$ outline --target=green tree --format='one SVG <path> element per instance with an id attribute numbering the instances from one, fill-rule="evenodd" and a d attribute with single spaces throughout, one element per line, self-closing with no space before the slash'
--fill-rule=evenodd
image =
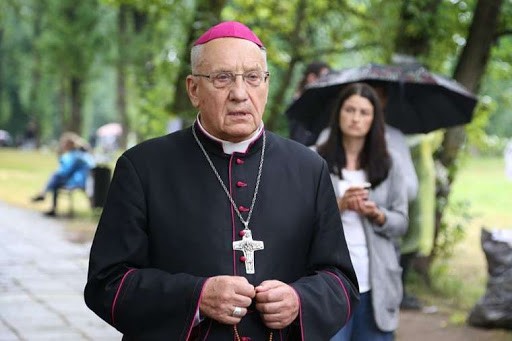
<path id="1" fill-rule="evenodd" d="M 182 38 L 190 25 L 192 16 L 194 12 L 194 4 L 189 2 L 172 2 L 161 0 L 146 1 L 130 0 L 109 0 L 104 2 L 109 6 L 117 11 L 117 25 L 115 61 L 116 75 L 116 89 L 117 118 L 122 123 L 125 134 L 130 130 L 136 132 L 140 139 L 163 134 L 169 113 L 169 108 L 175 97 L 173 83 L 177 77 L 179 67 L 182 62 L 180 58 L 184 46 Z"/>
<path id="2" fill-rule="evenodd" d="M 227 5 L 222 15 L 224 19 L 238 19 L 249 25 L 260 36 L 267 46 L 272 82 L 270 101 L 267 107 L 266 124 L 268 129 L 287 134 L 285 120 L 283 113 L 289 103 L 298 75 L 304 66 L 313 60 L 320 59 L 328 62 L 333 66 L 347 65 L 352 66 L 351 62 L 363 60 L 365 53 L 378 60 L 378 56 L 386 52 L 386 39 L 381 39 L 382 27 L 375 26 L 376 18 L 382 13 L 396 13 L 396 7 L 388 3 L 386 8 L 380 1 L 373 0 L 362 3 L 357 1 L 340 0 L 336 1 L 320 1 L 304 0 L 286 1 L 268 0 L 256 2 L 236 0 Z M 393 20 L 381 21 L 384 26 L 393 25 Z"/>
<path id="3" fill-rule="evenodd" d="M 30 59 L 27 54 L 31 52 L 30 23 L 23 19 L 29 16 L 28 11 L 23 11 L 25 7 L 30 5 L 30 1 L 17 1 L 9 3 L 4 2 L 0 4 L 0 124 L 9 131 L 16 137 L 21 136 L 23 130 L 30 118 L 30 113 L 25 103 L 24 96 L 25 90 L 29 88 L 29 82 L 26 70 L 30 70 Z"/>
<path id="4" fill-rule="evenodd" d="M 77 2 L 70 0 L 49 0 L 47 9 L 46 26 L 41 38 L 41 51 L 46 55 L 49 69 L 56 77 L 58 83 L 59 101 L 58 113 L 64 129 L 81 133 L 83 120 L 82 115 L 83 104 L 86 93 L 86 85 L 90 78 L 91 68 L 99 51 L 104 48 L 102 36 L 98 32 L 97 27 L 99 19 L 100 8 L 97 1 L 93 0 Z"/>
<path id="5" fill-rule="evenodd" d="M 503 0 L 478 0 L 473 13 L 473 17 L 467 38 L 461 54 L 454 71 L 453 77 L 468 88 L 471 92 L 478 93 L 480 85 L 491 56 L 492 47 L 496 43 L 500 25 L 500 14 L 503 4 Z M 458 169 L 458 158 L 462 148 L 465 146 L 466 132 L 463 126 L 446 129 L 442 143 L 442 147 L 437 155 L 440 161 L 448 171 L 448 185 L 452 184 L 456 177 Z M 438 191 L 436 214 L 436 237 L 439 235 L 445 210 L 445 204 L 450 192 L 450 186 L 447 191 Z"/>

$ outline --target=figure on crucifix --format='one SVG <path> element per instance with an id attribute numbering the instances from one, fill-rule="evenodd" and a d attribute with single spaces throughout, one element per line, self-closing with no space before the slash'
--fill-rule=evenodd
<path id="1" fill-rule="evenodd" d="M 263 241 L 256 241 L 252 239 L 252 234 L 251 230 L 247 229 L 243 231 L 243 235 L 242 240 L 236 241 L 233 242 L 233 250 L 238 251 L 242 251 L 244 255 L 245 259 L 246 274 L 255 274 L 254 257 L 254 251 L 259 250 L 264 250 L 264 245 Z"/>

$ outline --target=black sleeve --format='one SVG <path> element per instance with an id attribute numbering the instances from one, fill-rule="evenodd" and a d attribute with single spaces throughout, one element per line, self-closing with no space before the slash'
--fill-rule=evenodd
<path id="1" fill-rule="evenodd" d="M 326 163 L 324 162 L 317 193 L 317 215 L 316 234 L 310 252 L 310 270 L 311 276 L 301 278 L 292 285 L 299 295 L 301 303 L 298 328 L 303 340 L 327 340 L 332 336 L 348 322 L 359 301 L 359 293 L 357 279 L 351 262 L 342 227 L 341 219 L 328 171 Z"/>
<path id="2" fill-rule="evenodd" d="M 87 306 L 103 319 L 124 334 L 135 335 L 142 331 L 165 329 L 171 340 L 185 339 L 192 327 L 202 288 L 206 278 L 198 277 L 186 274 L 172 274 L 150 267 L 148 248 L 148 238 L 144 187 L 133 165 L 126 156 L 121 156 L 117 163 L 104 209 L 91 247 L 88 280 L 85 290 L 85 299 Z"/>

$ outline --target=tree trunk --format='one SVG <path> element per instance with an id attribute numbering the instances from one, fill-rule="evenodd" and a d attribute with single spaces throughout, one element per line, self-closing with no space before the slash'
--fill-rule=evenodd
<path id="1" fill-rule="evenodd" d="M 42 32 L 42 16 L 38 15 L 34 17 L 34 32 L 32 40 L 31 48 L 33 59 L 33 66 L 31 74 L 31 84 L 29 96 L 29 110 L 30 120 L 34 122 L 36 126 L 36 144 L 39 148 L 40 138 L 40 131 L 39 129 L 41 120 L 40 95 L 40 85 L 42 76 L 41 73 L 41 56 L 38 48 L 35 43 L 35 42 L 39 40 Z M 43 10 L 41 2 L 36 2 L 36 12 L 40 14 Z"/>
<path id="2" fill-rule="evenodd" d="M 12 135 L 15 143 L 17 144 L 22 142 L 22 136 L 27 120 L 26 110 L 23 104 L 21 95 L 22 91 L 20 83 L 22 66 L 20 66 L 20 61 L 7 54 L 4 49 L 0 49 L 0 52 L 5 53 L 5 58 L 0 59 L 0 63 L 7 68 L 0 70 L 5 72 L 0 81 L 5 88 L 5 97 L 0 91 L 0 96 L 6 99 L 6 103 L 4 107 L 0 107 L 0 110 L 5 109 L 9 114 L 5 123 L 5 127 Z M 4 38 L 0 34 L 0 39 Z M 11 79 L 11 81 L 7 81 L 7 79 Z M 2 35 L 3 31 L 0 31 Z"/>
<path id="3" fill-rule="evenodd" d="M 80 135 L 82 126 L 82 118 L 81 114 L 83 98 L 83 80 L 75 76 L 71 78 L 70 82 L 71 116 L 69 121 L 68 130 L 76 133 Z"/>
<path id="4" fill-rule="evenodd" d="M 465 46 L 460 57 L 454 73 L 454 78 L 471 91 L 477 94 L 480 81 L 485 71 L 498 27 L 500 10 L 504 0 L 478 0 L 474 13 L 474 15 Z M 466 138 L 464 127 L 458 126 L 447 130 L 444 136 L 439 157 L 440 162 L 448 169 L 448 187 L 447 191 L 440 192 L 436 201 L 441 202 L 446 201 L 451 191 L 450 186 L 454 180 L 458 170 L 456 166 L 456 161 L 460 150 L 463 145 Z M 443 207 L 436 205 L 436 231 L 438 234 L 443 217 Z M 436 255 L 438 246 L 436 239 L 431 257 L 432 260 Z"/>
<path id="5" fill-rule="evenodd" d="M 195 12 L 194 18 L 187 35 L 186 44 L 180 57 L 181 62 L 178 76 L 175 82 L 175 97 L 171 109 L 171 113 L 179 117 L 184 117 L 193 115 L 194 110 L 189 100 L 185 85 L 185 79 L 190 73 L 190 49 L 194 41 L 198 38 L 201 33 L 214 24 L 220 21 L 220 14 L 227 1 L 225 0 L 220 0 L 212 1 L 204 0 L 199 2 Z"/>
<path id="6" fill-rule="evenodd" d="M 491 48 L 493 44 L 499 21 L 499 15 L 503 0 L 479 0 L 476 7 L 472 24 L 468 36 L 466 45 L 463 50 L 460 58 L 454 73 L 454 78 L 471 91 L 477 94 L 480 81 L 485 71 L 489 58 Z M 458 154 L 458 152 L 466 137 L 463 127 L 457 127 L 448 130 L 444 136 L 442 152 L 440 158 L 441 163 L 450 170 L 454 164 Z M 450 184 L 453 180 L 456 170 L 455 170 L 450 173 Z"/>
<path id="7" fill-rule="evenodd" d="M 294 70 L 298 61 L 300 60 L 299 49 L 293 49 L 290 62 L 284 74 L 281 78 L 281 81 L 272 102 L 272 106 L 270 107 L 268 116 L 265 123 L 266 129 L 273 130 L 276 128 L 277 119 L 282 112 L 282 105 L 283 105 L 286 92 L 290 85 Z M 307 1 L 301 0 L 297 6 L 297 10 L 294 31 L 291 38 L 292 42 L 291 43 L 292 46 L 300 46 L 301 42 L 300 31 L 306 17 L 306 13 Z"/>
<path id="8" fill-rule="evenodd" d="M 10 118 L 7 124 L 7 129 L 12 133 L 16 143 L 21 143 L 22 134 L 26 123 L 26 113 L 23 107 L 20 94 L 20 87 L 17 82 L 13 82 L 9 85 L 8 83 L 7 92 L 10 108 Z"/>
<path id="9" fill-rule="evenodd" d="M 68 120 L 69 122 L 68 113 L 68 102 L 67 100 L 68 88 L 66 80 L 67 79 L 64 75 L 60 77 L 60 84 L 58 94 L 58 107 L 57 114 L 55 120 L 56 131 L 60 131 L 62 133 L 62 129 L 67 129 L 69 125 Z"/>

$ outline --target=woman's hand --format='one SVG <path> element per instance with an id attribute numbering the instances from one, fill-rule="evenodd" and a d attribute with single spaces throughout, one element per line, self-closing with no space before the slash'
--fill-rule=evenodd
<path id="1" fill-rule="evenodd" d="M 337 199 L 340 212 L 347 210 L 352 210 L 361 213 L 360 210 L 361 203 L 363 203 L 368 199 L 369 191 L 361 186 L 350 186 L 345 192 L 343 196 Z"/>
<path id="2" fill-rule="evenodd" d="M 362 202 L 359 203 L 359 213 L 365 216 L 379 225 L 383 225 L 386 221 L 386 217 L 384 213 L 378 207 L 374 201 L 367 201 L 369 200 Z"/>

